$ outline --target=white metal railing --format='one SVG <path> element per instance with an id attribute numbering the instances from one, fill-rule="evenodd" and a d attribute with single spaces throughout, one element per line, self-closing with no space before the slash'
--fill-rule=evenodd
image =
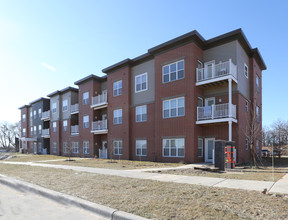
<path id="1" fill-rule="evenodd" d="M 92 106 L 103 105 L 103 104 L 107 104 L 107 91 L 103 91 L 102 94 L 98 95 L 99 96 L 92 97 Z"/>
<path id="2" fill-rule="evenodd" d="M 75 126 L 71 126 L 71 133 L 72 135 L 79 134 L 79 125 L 73 125 Z"/>
<path id="3" fill-rule="evenodd" d="M 232 109 L 231 110 L 231 116 L 229 116 L 229 103 L 223 103 L 225 104 L 211 105 L 212 106 L 197 107 L 197 120 L 207 120 L 225 118 L 235 118 L 236 120 L 236 105 L 231 104 Z"/>
<path id="4" fill-rule="evenodd" d="M 71 105 L 71 114 L 79 112 L 79 104 L 77 103 L 78 104 Z"/>
<path id="5" fill-rule="evenodd" d="M 99 120 L 101 121 L 96 121 L 92 122 L 92 131 L 105 130 L 107 130 L 107 120 Z"/>
<path id="6" fill-rule="evenodd" d="M 43 112 L 42 113 L 42 117 L 41 118 L 42 120 L 47 119 L 51 118 L 50 117 L 50 110 L 47 111 Z"/>
<path id="7" fill-rule="evenodd" d="M 47 136 L 51 135 L 50 134 L 50 132 L 49 128 L 47 129 L 42 129 L 42 137 Z"/>
<path id="8" fill-rule="evenodd" d="M 201 68 L 197 68 L 196 71 L 196 81 L 198 82 L 224 76 L 231 75 L 236 79 L 237 79 L 237 66 L 234 64 L 233 63 L 231 59 L 229 59 L 229 61 L 218 63 L 220 64 L 212 64 L 207 67 Z"/>

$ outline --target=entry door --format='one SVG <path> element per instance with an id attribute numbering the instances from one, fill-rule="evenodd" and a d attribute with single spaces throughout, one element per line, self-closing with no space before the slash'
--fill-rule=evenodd
<path id="1" fill-rule="evenodd" d="M 215 97 L 209 97 L 211 98 L 206 98 L 205 101 L 205 106 L 210 106 L 215 105 Z"/>
<path id="2" fill-rule="evenodd" d="M 107 148 L 107 141 L 103 141 L 102 144 L 102 149 L 103 150 L 99 149 L 99 158 L 107 159 L 107 153 L 108 155 Z"/>
<path id="3" fill-rule="evenodd" d="M 208 62 L 207 61 L 204 65 L 204 69 L 205 71 L 204 70 L 205 79 L 210 79 L 214 77 L 214 72 L 215 60 L 212 61 Z"/>
<path id="4" fill-rule="evenodd" d="M 215 139 L 213 138 L 206 138 L 205 141 L 205 162 L 212 162 L 210 163 L 214 162 L 214 149 Z"/>

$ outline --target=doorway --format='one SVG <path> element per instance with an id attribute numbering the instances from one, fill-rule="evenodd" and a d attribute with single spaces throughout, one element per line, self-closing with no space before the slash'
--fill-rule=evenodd
<path id="1" fill-rule="evenodd" d="M 99 149 L 99 158 L 106 159 L 107 159 L 107 141 L 103 141 L 102 144 L 102 149 Z"/>
<path id="2" fill-rule="evenodd" d="M 215 142 L 215 138 L 205 138 L 205 162 L 214 163 L 214 154 Z"/>

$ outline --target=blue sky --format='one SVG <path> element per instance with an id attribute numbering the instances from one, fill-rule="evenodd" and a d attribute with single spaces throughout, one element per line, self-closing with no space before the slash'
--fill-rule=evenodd
<path id="1" fill-rule="evenodd" d="M 1 102 L 0 115 L 0 121 L 4 120 L 12 122 L 20 120 L 19 107 L 56 90 L 75 85 L 74 82 L 92 73 L 98 75 L 102 74 L 101 70 L 115 63 L 127 58 L 133 58 L 146 52 L 149 48 L 196 29 L 206 40 L 236 29 L 242 28 L 252 47 L 258 47 L 268 69 L 263 72 L 263 125 L 268 125 L 279 118 L 288 120 L 288 104 L 285 99 L 288 77 L 286 64 L 288 47 L 286 41 L 288 37 L 288 17 L 286 1 L 216 1 L 150 0 L 140 1 L 124 0 L 120 1 L 80 0 L 52 0 L 48 1 L 30 0 L 0 0 L 0 98 Z"/>

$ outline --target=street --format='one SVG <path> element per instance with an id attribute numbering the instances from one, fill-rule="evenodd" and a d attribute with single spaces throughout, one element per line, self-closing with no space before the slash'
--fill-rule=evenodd
<path id="1" fill-rule="evenodd" d="M 58 219 L 65 220 L 67 219 L 72 220 L 76 219 L 87 220 L 95 219 L 104 220 L 105 218 L 97 216 L 91 212 L 82 209 L 77 207 L 61 204 L 54 201 L 27 191 L 21 192 L 5 185 L 0 184 L 0 220 L 37 220 L 41 219 L 44 220 Z"/>

